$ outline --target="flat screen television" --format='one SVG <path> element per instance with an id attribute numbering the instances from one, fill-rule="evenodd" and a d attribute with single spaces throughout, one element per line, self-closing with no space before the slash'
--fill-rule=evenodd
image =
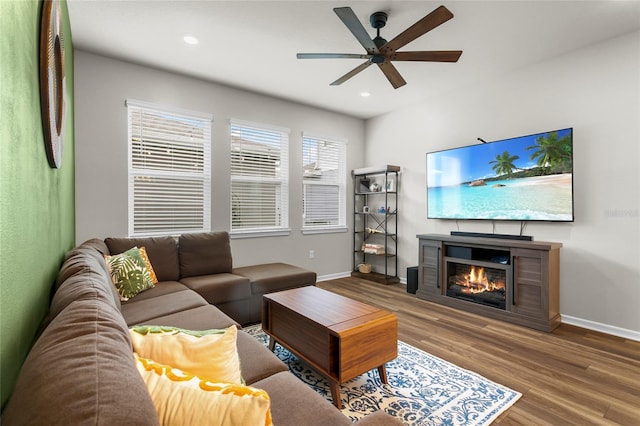
<path id="1" fill-rule="evenodd" d="M 570 222 L 574 221 L 573 194 L 573 157 L 572 153 L 573 128 L 557 130 L 457 148 L 427 153 L 427 217 L 431 219 L 470 219 L 532 221 L 555 221 Z"/>

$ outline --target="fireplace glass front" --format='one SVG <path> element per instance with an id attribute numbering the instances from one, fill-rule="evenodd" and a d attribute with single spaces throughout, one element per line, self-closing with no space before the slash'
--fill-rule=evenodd
<path id="1" fill-rule="evenodd" d="M 499 268 L 485 267 L 449 261 L 447 263 L 447 287 L 446 292 L 447 296 L 472 302 L 500 309 L 506 309 L 507 291 L 507 275 L 506 268 Z"/>

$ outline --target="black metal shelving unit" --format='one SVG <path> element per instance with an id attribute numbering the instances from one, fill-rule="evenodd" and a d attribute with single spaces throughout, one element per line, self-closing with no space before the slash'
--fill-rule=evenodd
<path id="1" fill-rule="evenodd" d="M 352 276 L 386 284 L 391 284 L 399 282 L 398 271 L 397 245 L 398 221 L 398 198 L 400 179 L 400 166 L 387 165 L 386 166 L 357 169 L 352 170 L 354 198 L 353 265 Z M 362 264 L 371 264 L 372 270 L 368 273 L 360 272 L 358 266 Z"/>

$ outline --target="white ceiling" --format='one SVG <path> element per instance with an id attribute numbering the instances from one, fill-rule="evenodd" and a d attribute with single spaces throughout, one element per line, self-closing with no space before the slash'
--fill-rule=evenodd
<path id="1" fill-rule="evenodd" d="M 471 84 L 611 38 L 640 29 L 640 1 L 437 1 L 301 1 L 68 0 L 73 42 L 76 48 L 311 105 L 363 118 L 369 118 L 419 102 L 461 86 Z M 340 86 L 328 86 L 331 82 L 361 63 L 359 59 L 296 59 L 297 52 L 366 53 L 333 11 L 334 7 L 350 6 L 373 38 L 375 31 L 369 26 L 369 14 L 379 10 L 389 13 L 389 20 L 381 35 L 389 40 L 443 3 L 455 17 L 400 50 L 464 50 L 458 63 L 395 62 L 396 67 L 408 83 L 395 91 L 377 67 L 370 67 Z M 188 46 L 181 40 L 186 33 L 198 37 L 201 42 L 195 46 Z M 364 91 L 372 93 L 367 99 L 358 95 Z"/>

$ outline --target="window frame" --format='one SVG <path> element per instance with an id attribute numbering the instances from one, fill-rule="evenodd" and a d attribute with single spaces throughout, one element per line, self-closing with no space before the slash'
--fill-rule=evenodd
<path id="1" fill-rule="evenodd" d="M 341 138 L 329 137 L 309 132 L 302 132 L 302 153 L 301 157 L 302 177 L 302 234 L 309 234 L 348 232 L 346 206 L 347 188 L 347 154 L 348 140 Z M 337 186 L 338 190 L 336 206 L 338 211 L 338 223 L 334 224 L 308 225 L 306 217 L 307 213 L 306 204 L 307 185 L 312 186 Z M 319 182 L 315 178 L 305 177 L 305 162 L 310 161 L 310 158 L 306 158 L 306 152 L 312 148 L 305 145 L 310 142 L 317 143 L 323 142 L 336 145 L 338 147 L 336 180 L 332 182 Z M 318 157 L 317 161 L 319 164 L 320 160 Z"/>
<path id="2" fill-rule="evenodd" d="M 289 199 L 290 177 L 289 169 L 290 165 L 289 155 L 290 151 L 290 129 L 273 125 L 236 119 L 231 119 L 229 123 L 229 144 L 230 150 L 229 165 L 230 186 L 229 190 L 230 196 L 230 238 L 244 238 L 278 236 L 285 236 L 290 234 L 289 213 L 290 204 Z M 274 178 L 257 175 L 242 175 L 234 174 L 234 135 L 235 131 L 244 131 L 251 136 L 257 138 L 260 132 L 280 135 L 279 145 L 279 167 L 274 168 Z M 274 218 L 279 216 L 279 223 L 271 226 L 267 225 L 261 226 L 250 226 L 242 228 L 234 228 L 235 207 L 234 196 L 234 183 L 244 183 L 253 183 L 274 184 L 277 193 L 274 199 Z M 249 143 L 270 145 L 276 140 L 268 137 L 265 141 L 245 140 Z M 276 175 L 275 169 L 280 170 Z"/>
<path id="3" fill-rule="evenodd" d="M 128 237 L 175 236 L 188 232 L 209 232 L 211 228 L 211 151 L 213 118 L 211 114 L 194 111 L 132 99 L 128 99 L 124 102 L 127 109 L 127 123 L 128 139 L 127 143 L 128 201 Z M 163 145 L 187 152 L 191 149 L 195 153 L 193 157 L 196 170 L 178 170 L 174 167 L 159 168 L 160 160 L 148 167 L 134 166 L 134 123 L 131 118 L 135 111 L 159 116 L 164 115 L 169 118 L 165 124 L 170 125 L 170 121 L 193 121 L 202 126 L 202 136 L 194 139 L 189 139 L 189 142 L 174 140 L 173 145 L 165 140 L 156 144 L 156 148 Z M 135 179 L 140 177 L 165 179 L 163 184 L 159 183 L 157 188 L 168 187 L 166 195 L 170 196 L 172 191 L 177 193 L 180 185 L 176 183 L 173 189 L 167 182 L 180 179 L 194 183 L 202 187 L 192 199 L 186 198 L 187 202 L 202 203 L 201 209 L 194 209 L 202 216 L 201 227 L 188 226 L 171 228 L 169 222 L 171 216 L 167 215 L 167 223 L 158 227 L 167 229 L 150 231 L 138 229 L 136 213 L 136 190 Z M 144 143 L 140 142 L 140 149 L 144 148 Z M 180 206 L 180 203 L 169 204 L 173 206 Z M 167 137 L 169 130 L 161 136 Z M 167 155 L 166 159 L 173 158 Z M 181 134 L 184 138 L 187 134 Z"/>

